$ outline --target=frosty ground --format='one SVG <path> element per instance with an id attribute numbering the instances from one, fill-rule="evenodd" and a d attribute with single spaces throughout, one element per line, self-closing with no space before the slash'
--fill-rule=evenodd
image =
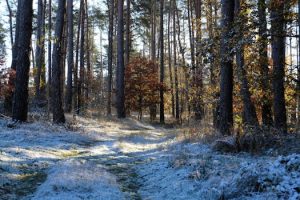
<path id="1" fill-rule="evenodd" d="M 77 118 L 75 123 L 67 127 L 56 126 L 46 122 L 38 122 L 18 125 L 13 128 L 7 128 L 8 121 L 0 120 L 0 199 L 44 199 L 48 200 L 107 199 L 147 199 L 151 200 L 188 199 L 282 199 L 300 200 L 300 152 L 283 156 L 259 155 L 251 155 L 247 153 L 231 154 L 220 153 L 213 151 L 209 145 L 199 143 L 188 143 L 177 139 L 180 130 L 148 125 L 131 119 L 121 120 L 95 120 L 83 118 Z"/>

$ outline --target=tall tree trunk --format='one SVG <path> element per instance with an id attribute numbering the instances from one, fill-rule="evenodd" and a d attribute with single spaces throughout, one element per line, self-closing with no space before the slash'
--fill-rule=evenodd
<path id="1" fill-rule="evenodd" d="M 170 38 L 171 30 L 171 21 L 172 5 L 172 1 L 170 1 L 168 17 L 168 64 L 170 81 L 171 93 L 172 112 L 172 116 L 175 117 L 175 105 L 174 88 L 173 78 L 172 65 L 172 61 L 171 54 L 172 56 L 171 47 L 171 42 Z"/>
<path id="2" fill-rule="evenodd" d="M 18 42 L 19 40 L 21 21 L 20 23 L 21 18 L 22 0 L 18 0 L 17 10 L 16 23 L 15 38 L 15 42 L 12 51 L 12 61 L 11 68 L 15 70 L 16 70 L 17 61 L 18 57 L 18 52 L 19 46 Z"/>
<path id="3" fill-rule="evenodd" d="M 273 123 L 272 114 L 271 91 L 269 70 L 268 63 L 268 46 L 267 29 L 266 8 L 266 4 L 265 0 L 259 0 L 258 2 L 258 6 L 259 28 L 259 61 L 260 65 L 261 81 L 261 85 L 263 93 L 263 95 L 261 103 L 262 121 L 263 125 L 268 126 L 272 125 Z"/>
<path id="4" fill-rule="evenodd" d="M 175 117 L 178 121 L 180 117 L 179 99 L 179 86 L 178 73 L 177 56 L 177 50 L 176 33 L 176 11 L 177 7 L 176 4 L 176 0 L 173 0 L 173 45 L 174 63 L 174 67 L 175 85 Z"/>
<path id="5" fill-rule="evenodd" d="M 79 63 L 79 54 L 80 42 L 81 24 L 82 13 L 83 5 L 81 0 L 80 5 L 80 7 L 78 19 L 77 31 L 76 46 L 75 57 L 74 82 L 74 94 L 73 98 L 74 106 L 74 114 L 79 114 L 79 100 L 78 102 L 79 96 L 79 79 L 78 75 Z"/>
<path id="6" fill-rule="evenodd" d="M 164 123 L 165 122 L 164 109 L 164 71 L 164 18 L 163 14 L 164 8 L 164 0 L 160 0 L 160 53 L 161 51 L 160 60 L 160 85 L 161 83 L 160 90 L 160 123 Z"/>
<path id="7" fill-rule="evenodd" d="M 127 1 L 126 14 L 126 36 L 125 53 L 125 66 L 129 63 L 130 59 L 130 51 L 131 39 L 130 34 L 131 18 L 130 19 L 131 12 L 130 14 L 131 10 L 131 0 L 127 0 L 126 3 Z"/>
<path id="8" fill-rule="evenodd" d="M 176 9 L 177 22 L 178 30 L 178 35 L 177 33 L 178 39 L 179 49 L 181 54 L 182 60 L 181 66 L 183 66 L 184 73 L 185 87 L 185 93 L 184 91 L 185 97 L 185 104 L 187 109 L 186 109 L 189 113 L 189 107 L 190 109 L 189 102 L 189 77 L 188 70 L 186 64 L 185 55 L 185 51 L 183 46 L 181 42 L 181 30 L 179 14 L 178 9 Z M 181 109 L 181 116 L 184 110 L 184 106 Z M 184 23 L 183 25 L 183 33 L 184 31 Z M 184 105 L 184 102 L 182 100 L 182 105 Z"/>
<path id="9" fill-rule="evenodd" d="M 41 82 L 41 78 L 42 74 L 46 71 L 44 70 L 45 64 L 45 50 L 44 45 L 45 47 L 44 33 L 43 28 L 44 30 L 44 4 L 43 0 L 38 0 L 38 6 L 37 25 L 37 32 L 36 51 L 36 57 L 35 55 L 36 61 L 36 65 L 35 84 L 35 97 L 38 102 L 43 98 L 45 98 L 41 96 L 46 94 L 41 94 L 42 86 L 43 88 L 45 83 Z"/>
<path id="10" fill-rule="evenodd" d="M 68 27 L 66 14 L 65 12 L 64 23 L 63 35 L 62 40 L 63 40 L 62 45 L 62 54 L 61 71 L 61 86 L 62 100 L 62 104 L 64 107 L 65 103 L 64 105 L 65 98 L 64 100 L 65 94 L 64 96 L 65 84 L 66 66 L 67 48 L 68 39 L 67 41 L 68 30 L 67 26 Z"/>
<path id="11" fill-rule="evenodd" d="M 223 0 L 221 4 L 222 19 L 221 26 L 222 33 L 221 38 L 220 52 L 221 54 L 221 66 L 220 79 L 221 77 L 220 86 L 220 125 L 219 129 L 222 134 L 227 135 L 231 134 L 233 123 L 233 107 L 232 102 L 233 104 L 233 62 L 231 50 L 231 46 L 229 44 L 232 37 L 232 29 L 234 17 L 234 1 L 230 0 Z"/>
<path id="12" fill-rule="evenodd" d="M 117 37 L 118 41 L 117 48 L 118 57 L 117 64 L 117 75 L 116 80 L 117 78 L 116 85 L 116 95 L 117 103 L 116 101 L 117 108 L 117 112 L 118 118 L 124 118 L 126 117 L 125 106 L 125 93 L 124 88 L 125 90 L 124 83 L 124 74 L 125 70 L 124 63 L 124 25 L 123 14 L 124 0 L 118 0 L 118 26 Z"/>
<path id="13" fill-rule="evenodd" d="M 86 48 L 85 50 L 86 52 L 87 68 L 85 84 L 85 98 L 88 104 L 89 101 L 89 97 L 90 85 L 92 79 L 91 66 L 91 56 L 90 35 L 90 27 L 88 9 L 88 1 L 86 1 L 85 5 L 86 13 L 85 17 L 86 25 Z"/>
<path id="14" fill-rule="evenodd" d="M 63 60 L 62 58 L 63 56 L 63 51 L 62 47 L 63 45 L 63 35 L 65 22 L 64 18 L 65 14 L 65 10 L 66 0 L 61 0 L 59 1 L 58 2 L 58 8 L 56 17 L 55 32 L 55 37 L 56 39 L 54 43 L 53 50 L 52 61 L 53 59 L 52 68 L 52 89 L 51 93 L 53 118 L 53 122 L 58 124 L 63 123 L 65 122 L 65 118 L 64 113 L 62 102 L 62 96 L 61 85 L 63 84 L 61 80 L 61 76 L 62 70 L 61 68 Z"/>
<path id="15" fill-rule="evenodd" d="M 154 61 L 155 63 L 156 57 L 156 22 L 157 24 L 156 17 L 156 0 L 152 0 L 152 11 L 151 16 L 152 20 L 151 25 L 151 57 L 152 61 Z"/>
<path id="16" fill-rule="evenodd" d="M 102 105 L 104 105 L 104 103 L 103 103 L 105 99 L 104 91 L 105 91 L 104 79 L 104 75 L 103 58 L 103 42 L 102 44 L 103 38 L 103 33 L 101 28 L 100 30 L 100 85 L 101 99 Z"/>
<path id="17" fill-rule="evenodd" d="M 155 0 L 151 0 L 151 11 L 150 9 L 151 17 L 151 31 L 150 48 L 150 56 L 152 61 L 155 62 L 156 62 L 156 28 L 157 18 L 156 20 L 157 14 L 156 15 L 157 7 L 157 1 Z M 152 121 L 156 119 L 157 109 L 157 105 L 151 105 L 149 106 L 150 114 L 150 118 Z"/>
<path id="18" fill-rule="evenodd" d="M 48 5 L 48 25 L 48 96 L 48 114 L 50 114 L 51 108 L 51 91 L 52 73 L 52 0 L 49 0 Z"/>
<path id="19" fill-rule="evenodd" d="M 274 122 L 275 128 L 284 133 L 288 132 L 287 131 L 286 114 L 286 108 L 284 90 L 284 81 L 285 71 L 284 73 L 285 65 L 285 38 L 284 36 L 285 32 L 284 9 L 284 1 L 271 0 L 271 31 L 272 37 L 271 41 L 272 45 L 273 74 L 273 84 L 274 100 L 273 104 L 274 114 Z"/>
<path id="20" fill-rule="evenodd" d="M 194 104 L 195 119 L 200 120 L 202 119 L 204 114 L 203 111 L 203 96 L 202 98 L 203 92 L 203 70 L 201 46 L 202 30 L 202 19 L 201 21 L 202 15 L 202 0 L 194 0 L 195 11 L 196 19 L 196 59 L 195 80 L 196 98 Z"/>
<path id="21" fill-rule="evenodd" d="M 18 121 L 27 121 L 28 105 L 28 86 L 29 78 L 30 60 L 32 28 L 33 8 L 33 0 L 21 0 L 17 2 L 21 5 L 18 5 L 18 11 L 20 18 L 18 22 L 17 27 L 19 26 L 20 33 L 18 39 L 19 40 L 15 42 L 18 44 L 18 54 L 16 66 L 16 74 L 15 91 L 14 95 L 12 119 Z"/>
<path id="22" fill-rule="evenodd" d="M 67 87 L 65 101 L 65 108 L 66 112 L 71 112 L 72 108 L 72 98 L 73 94 L 72 90 L 73 85 L 72 84 L 73 78 L 72 78 L 74 66 L 74 39 L 73 12 L 73 0 L 69 0 L 67 1 L 67 5 L 68 29 L 68 63 L 67 82 Z"/>
<path id="23" fill-rule="evenodd" d="M 242 97 L 243 105 L 243 119 L 244 125 L 249 126 L 258 126 L 258 121 L 256 113 L 255 107 L 251 99 L 251 95 L 245 68 L 244 49 L 244 43 L 243 45 L 244 37 L 244 29 L 243 24 L 247 22 L 244 20 L 246 16 L 243 16 L 241 8 L 241 4 L 240 0 L 235 0 L 235 14 L 236 24 L 237 28 L 236 33 L 238 37 L 238 44 L 236 47 L 236 61 L 240 79 L 241 81 L 241 88 L 240 92 Z"/>
<path id="24" fill-rule="evenodd" d="M 109 3 L 109 25 L 108 42 L 109 42 L 108 49 L 108 75 L 107 88 L 108 92 L 107 97 L 107 115 L 110 116 L 111 116 L 111 112 L 112 90 L 112 76 L 113 52 L 113 41 L 114 23 L 114 0 L 110 0 Z"/>
<path id="25" fill-rule="evenodd" d="M 188 8 L 187 7 L 188 21 L 189 37 L 190 46 L 191 50 L 191 60 L 192 70 L 196 69 L 195 68 L 195 62 L 194 41 L 193 27 L 191 26 L 193 26 L 191 21 L 193 20 L 192 12 L 193 8 L 192 10 L 192 4 L 191 0 L 187 0 L 187 4 Z"/>
<path id="26" fill-rule="evenodd" d="M 84 47 L 85 39 L 85 24 L 84 26 L 85 18 L 85 1 L 83 0 L 81 0 L 81 22 L 81 26 L 80 45 L 80 68 L 79 72 L 78 91 L 78 103 L 77 114 L 78 114 L 83 111 L 84 103 L 84 82 L 85 78 L 84 67 L 85 62 L 84 53 L 85 45 Z"/>
<path id="27" fill-rule="evenodd" d="M 297 106 L 296 113 L 297 118 L 297 122 L 296 126 L 298 131 L 300 128 L 300 62 L 299 64 L 300 58 L 299 59 L 300 53 L 300 37 L 298 40 L 298 57 L 297 61 L 298 59 L 297 66 L 298 64 L 297 69 L 297 86 L 296 90 L 297 96 Z M 300 31 L 300 0 L 298 0 L 298 25 Z"/>
<path id="28" fill-rule="evenodd" d="M 215 40 L 216 34 L 214 33 L 214 29 L 216 26 L 213 14 L 213 0 L 209 0 L 207 3 L 207 7 L 208 7 L 206 11 L 207 25 L 208 34 L 210 41 L 214 41 Z M 216 45 L 214 44 L 213 43 L 210 47 L 209 51 L 211 59 L 210 60 L 210 84 L 213 89 L 215 89 L 217 85 L 216 64 L 217 66 L 216 59 L 217 61 L 216 56 L 217 55 L 216 50 Z M 214 101 L 210 104 L 212 104 L 212 109 L 213 125 L 216 129 L 219 125 L 218 106 L 218 101 Z M 214 99 L 218 99 L 218 96 L 216 92 L 212 92 L 212 96 Z"/>
<path id="29" fill-rule="evenodd" d="M 195 49 L 195 44 L 194 27 L 193 10 L 193 2 L 195 1 L 189 0 L 187 1 L 188 11 L 187 10 L 188 18 L 188 23 L 189 35 L 189 39 L 191 51 L 191 62 L 192 80 L 192 84 L 190 84 L 190 85 L 195 87 L 197 82 L 196 75 L 196 66 Z M 194 96 L 192 103 L 194 107 L 194 111 L 195 110 L 195 106 L 197 99 L 196 100 Z M 190 104 L 189 106 L 189 117 L 190 115 Z"/>
<path id="30" fill-rule="evenodd" d="M 47 0 L 42 0 L 44 1 L 43 4 L 44 5 L 43 10 L 44 11 L 42 17 L 43 17 L 42 22 L 42 28 L 43 46 L 42 57 L 43 63 L 42 67 L 40 80 L 41 82 L 40 92 L 41 96 L 44 101 L 47 100 L 47 94 L 46 77 L 46 60 L 45 62 L 46 53 L 45 49 L 46 43 L 46 16 Z"/>

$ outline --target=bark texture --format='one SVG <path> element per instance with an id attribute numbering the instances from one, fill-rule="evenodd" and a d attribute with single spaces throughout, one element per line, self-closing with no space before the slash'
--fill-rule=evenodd
<path id="1" fill-rule="evenodd" d="M 63 48 L 62 50 L 63 42 L 63 35 L 64 27 L 65 23 L 64 22 L 65 10 L 66 0 L 61 0 L 59 1 L 58 2 L 58 8 L 56 17 L 55 34 L 55 40 L 53 48 L 52 67 L 52 85 L 51 83 L 52 89 L 51 93 L 52 97 L 52 106 L 53 118 L 53 122 L 58 124 L 63 123 L 65 122 L 65 118 L 64 113 L 62 102 L 62 89 L 61 85 L 63 84 L 61 78 L 62 70 L 61 65 L 62 67 L 63 58 L 62 60 L 63 54 Z"/>
<path id="2" fill-rule="evenodd" d="M 230 40 L 232 39 L 233 31 L 234 10 L 235 4 L 234 6 L 234 1 L 230 0 L 221 0 L 221 11 L 222 15 L 221 28 L 222 29 L 220 50 L 221 56 L 220 87 L 220 120 L 219 129 L 222 134 L 227 135 L 231 134 L 233 123 L 233 96 L 232 98 L 233 92 L 233 60 L 231 51 Z"/>
<path id="3" fill-rule="evenodd" d="M 30 61 L 31 43 L 32 29 L 33 7 L 33 0 L 21 0 L 17 2 L 21 5 L 18 5 L 19 20 L 17 25 L 20 31 L 17 43 L 18 45 L 18 53 L 16 65 L 16 74 L 15 91 L 14 95 L 12 119 L 18 121 L 27 121 L 28 105 L 28 87 L 29 77 Z"/>
<path id="4" fill-rule="evenodd" d="M 273 72 L 273 88 L 274 100 L 273 104 L 274 116 L 274 126 L 280 131 L 284 133 L 287 132 L 286 112 L 285 93 L 284 84 L 285 70 L 284 72 L 285 64 L 285 35 L 284 37 L 285 32 L 284 11 L 284 1 L 272 0 L 271 3 L 271 18 L 272 48 Z"/>

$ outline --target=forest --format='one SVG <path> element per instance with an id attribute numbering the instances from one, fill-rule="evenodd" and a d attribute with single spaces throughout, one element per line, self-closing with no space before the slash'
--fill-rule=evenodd
<path id="1" fill-rule="evenodd" d="M 242 199 L 300 199 L 300 0 L 48 0 L 0 0 L 0 200 L 29 199 L 117 199 L 154 199 L 201 199 L 205 200 Z"/>

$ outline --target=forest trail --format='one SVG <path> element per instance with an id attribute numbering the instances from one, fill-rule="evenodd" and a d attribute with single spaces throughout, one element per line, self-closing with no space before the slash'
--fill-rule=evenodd
<path id="1" fill-rule="evenodd" d="M 12 129 L 7 127 L 7 121 L 0 120 L 0 200 L 7 200 L 40 200 L 78 200 L 82 199 L 101 200 L 136 200 L 141 199 L 162 200 L 186 200 L 203 199 L 216 200 L 221 198 L 238 200 L 247 199 L 289 199 L 296 200 L 300 199 L 300 154 L 296 153 L 285 156 L 273 156 L 269 155 L 259 156 L 246 153 L 232 154 L 224 154 L 213 151 L 210 146 L 200 143 L 191 143 L 179 141 L 177 136 L 180 129 L 168 129 L 149 125 L 131 119 L 119 120 L 94 120 L 83 118 L 78 118 L 75 124 L 67 128 L 53 125 L 46 122 L 37 122 L 29 124 L 21 124 Z"/>
<path id="2" fill-rule="evenodd" d="M 130 119 L 119 120 L 117 124 L 113 122 L 107 122 L 99 126 L 98 122 L 89 122 L 84 126 L 84 130 L 90 133 L 97 133 L 101 135 L 101 141 L 93 141 L 96 143 L 86 144 L 85 150 L 86 152 L 77 157 L 79 159 L 89 163 L 93 163 L 95 165 L 101 165 L 110 173 L 116 177 L 116 183 L 123 194 L 121 196 L 126 199 L 138 200 L 143 198 L 139 195 L 140 186 L 142 181 L 136 171 L 135 167 L 140 164 L 149 162 L 147 161 L 151 159 L 151 154 L 157 154 L 167 147 L 171 140 L 175 138 L 174 130 L 168 130 L 161 127 L 156 127 Z M 105 148 L 111 153 L 97 154 L 99 148 L 101 149 Z M 114 199 L 111 195 L 108 199 Z M 120 197 L 116 197 L 116 199 L 120 199 Z"/>
<path id="3" fill-rule="evenodd" d="M 0 168 L 3 171 L 2 178 L 2 183 L 0 183 L 0 199 L 112 199 L 142 199 L 138 192 L 141 182 L 135 170 L 136 165 L 146 162 L 150 158 L 149 155 L 160 152 L 176 135 L 163 128 L 154 127 L 131 119 L 115 121 L 101 121 L 79 118 L 78 123 L 79 130 L 74 132 L 66 131 L 60 127 L 50 126 L 48 131 L 46 127 L 48 124 L 30 124 L 20 125 L 14 129 L 5 129 L 5 133 L 1 131 L 3 138 L 8 139 L 1 145 Z M 11 138 L 14 134 L 17 138 Z"/>

